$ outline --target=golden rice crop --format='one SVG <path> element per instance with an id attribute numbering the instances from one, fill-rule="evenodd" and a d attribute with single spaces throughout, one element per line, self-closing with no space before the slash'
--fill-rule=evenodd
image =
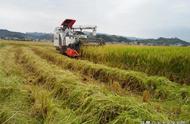
<path id="1" fill-rule="evenodd" d="M 111 124 L 127 124 L 140 123 L 145 120 L 156 121 L 163 121 L 168 122 L 169 120 L 176 121 L 183 120 L 188 121 L 190 117 L 190 108 L 189 101 L 190 90 L 189 86 L 179 84 L 172 82 L 165 78 L 156 76 L 150 76 L 144 73 L 140 72 L 121 69 L 116 68 L 83 60 L 72 59 L 59 54 L 49 44 L 20 42 L 8 42 L 3 41 L 0 45 L 0 123 L 13 123 L 17 124 L 24 123 L 66 123 L 79 124 L 83 123 L 104 124 L 108 123 Z M 126 94 L 118 94 L 112 91 L 112 89 L 118 92 L 121 90 Z M 111 84 L 111 89 L 109 89 L 105 86 Z M 87 81 L 83 81 L 83 77 L 87 77 Z M 98 83 L 92 83 L 92 81 L 96 81 Z M 99 83 L 105 83 L 103 85 Z"/>
<path id="2" fill-rule="evenodd" d="M 105 64 L 110 66 L 117 67 L 129 70 L 135 70 L 144 72 L 150 75 L 155 75 L 164 76 L 171 80 L 182 84 L 184 83 L 189 84 L 190 82 L 190 47 L 169 47 L 163 46 L 165 47 L 157 46 L 138 46 L 116 45 L 104 45 L 106 46 L 96 47 L 85 47 L 81 50 L 82 58 L 85 59 L 92 61 L 96 63 Z"/>
<path id="3" fill-rule="evenodd" d="M 37 47 L 33 47 L 33 50 L 40 56 L 66 69 L 75 70 L 73 71 L 78 71 L 83 74 L 86 75 L 90 76 L 96 79 L 98 79 L 106 83 L 120 82 L 119 83 L 123 89 L 124 88 L 125 88 L 133 91 L 142 93 L 143 91 L 148 90 L 154 98 L 168 99 L 179 98 L 181 99 L 181 94 L 186 93 L 185 101 L 190 98 L 189 97 L 190 93 L 189 92 L 190 87 L 189 86 L 185 87 L 180 86 L 179 84 L 170 81 L 165 78 L 159 77 L 155 77 L 147 76 L 146 74 L 138 72 L 132 71 L 123 70 L 109 67 L 103 65 L 91 63 L 87 61 L 71 59 L 67 57 L 64 57 L 61 55 L 46 49 Z"/>
<path id="4" fill-rule="evenodd" d="M 21 63 L 28 70 L 37 74 L 39 78 L 37 78 L 38 83 L 42 83 L 49 89 L 53 90 L 55 94 L 58 98 L 63 100 L 69 108 L 81 114 L 82 113 L 82 121 L 88 121 L 92 123 L 105 123 L 113 121 L 117 116 L 124 112 L 127 113 L 128 109 L 133 112 L 137 115 L 131 115 L 131 113 L 128 113 L 128 116 L 125 117 L 127 121 L 135 122 L 139 122 L 143 118 L 148 118 L 151 120 L 168 120 L 168 118 L 164 117 L 163 114 L 158 113 L 153 111 L 149 105 L 144 104 L 144 105 L 139 103 L 130 97 L 127 98 L 119 96 L 116 96 L 108 91 L 99 87 L 90 84 L 86 85 L 77 80 L 77 78 L 73 74 L 66 71 L 61 70 L 54 66 L 49 65 L 46 61 L 42 60 L 31 52 L 27 50 L 22 51 L 23 55 L 17 55 Z M 142 112 L 145 114 L 138 114 L 138 112 Z M 135 120 L 134 116 L 137 118 Z"/>

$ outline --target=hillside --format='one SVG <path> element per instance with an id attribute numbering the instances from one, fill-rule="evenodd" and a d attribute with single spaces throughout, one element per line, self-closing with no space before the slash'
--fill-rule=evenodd
<path id="1" fill-rule="evenodd" d="M 133 37 L 127 37 L 115 35 L 103 34 L 98 33 L 96 37 L 95 38 L 99 39 L 105 42 L 114 43 L 125 43 L 133 45 L 167 45 L 167 46 L 169 45 L 182 46 L 186 46 L 190 45 L 190 43 L 182 40 L 178 38 L 163 38 L 163 37 L 156 39 L 144 39 Z M 52 41 L 53 37 L 53 34 L 51 33 L 43 33 L 33 32 L 23 33 L 10 31 L 2 29 L 0 29 L 0 37 L 1 39 L 16 40 L 29 40 L 42 41 L 47 40 Z"/>
<path id="2" fill-rule="evenodd" d="M 25 39 L 25 34 L 23 33 L 10 31 L 2 29 L 0 29 L 0 38 L 3 39 Z"/>
<path id="3" fill-rule="evenodd" d="M 52 40 L 52 36 L 54 36 L 50 33 L 36 33 L 38 32 L 30 33 L 25 33 L 15 32 L 3 29 L 0 29 L 0 38 L 2 39 L 6 39 L 21 40 Z"/>
<path id="4" fill-rule="evenodd" d="M 150 39 L 138 40 L 137 42 L 140 44 L 155 45 L 164 45 L 168 46 L 169 45 L 184 46 L 190 45 L 190 43 L 182 40 L 178 38 L 165 38 L 161 37 L 157 39 Z"/>
<path id="5" fill-rule="evenodd" d="M 113 35 L 101 34 L 97 34 L 97 36 L 96 37 L 103 40 L 104 42 L 119 43 L 117 42 L 121 43 L 125 43 L 133 45 L 135 44 L 136 45 L 152 45 L 150 46 L 159 45 L 163 45 L 170 46 L 168 45 L 182 46 L 186 46 L 190 45 L 190 43 L 182 40 L 178 38 L 165 38 L 161 37 L 157 39 L 144 39 L 132 37 L 128 37 Z"/>

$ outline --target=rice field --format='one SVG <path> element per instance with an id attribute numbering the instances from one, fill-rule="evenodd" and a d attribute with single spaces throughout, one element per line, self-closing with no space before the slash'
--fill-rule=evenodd
<path id="1" fill-rule="evenodd" d="M 91 61 L 78 59 L 72 59 L 62 55 L 49 43 L 18 42 L 10 41 L 0 41 L 0 123 L 5 124 L 56 124 L 139 124 L 145 121 L 164 122 L 168 123 L 172 121 L 178 122 L 183 121 L 186 123 L 190 123 L 190 86 L 185 84 L 177 83 L 165 77 L 161 77 L 156 74 L 153 76 L 141 71 L 126 69 L 122 66 L 116 68 L 105 61 L 105 63 L 100 59 L 100 63 L 91 58 Z M 83 56 L 85 51 L 89 48 L 83 48 Z M 104 49 L 96 47 L 97 51 Z M 101 54 L 102 56 L 106 55 L 106 51 Z M 92 51 L 92 56 L 96 55 Z M 118 47 L 125 47 L 123 46 L 115 46 Z M 121 64 L 118 59 L 118 64 Z M 137 49 L 135 46 L 133 50 Z"/>
<path id="2" fill-rule="evenodd" d="M 84 47 L 81 52 L 82 56 L 82 58 L 91 61 L 95 62 L 93 63 L 105 64 L 109 66 L 116 67 L 123 69 L 139 71 L 143 72 L 149 75 L 157 75 L 166 77 L 172 81 L 182 84 L 189 84 L 190 82 L 190 47 L 179 47 L 169 46 L 171 47 L 163 46 L 138 46 L 116 45 L 105 45 L 107 46 L 97 47 Z"/>

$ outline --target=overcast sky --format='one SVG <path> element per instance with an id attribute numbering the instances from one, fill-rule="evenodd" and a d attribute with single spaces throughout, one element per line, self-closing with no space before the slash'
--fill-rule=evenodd
<path id="1" fill-rule="evenodd" d="M 168 37 L 178 37 L 182 39 L 190 41 L 190 0 L 0 0 L 0 28 L 23 32 L 53 32 L 54 28 L 59 25 L 66 18 L 73 18 L 77 20 L 77 24 L 88 25 L 98 25 L 98 32 L 104 33 L 113 34 L 136 37 L 147 38 Z"/>

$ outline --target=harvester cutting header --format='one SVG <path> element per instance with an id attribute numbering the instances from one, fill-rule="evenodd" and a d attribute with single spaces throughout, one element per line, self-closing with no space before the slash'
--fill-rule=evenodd
<path id="1" fill-rule="evenodd" d="M 88 34 L 92 36 L 96 36 L 96 32 L 97 28 L 96 26 L 72 26 L 75 24 L 76 20 L 70 19 L 66 19 L 66 20 L 62 22 L 61 26 L 55 28 L 54 35 L 54 45 L 56 48 L 56 49 L 60 50 L 61 53 L 66 55 L 70 57 L 78 57 L 79 55 L 80 46 L 89 42 L 88 40 L 87 42 L 88 35 L 83 31 L 88 31 L 88 33 Z M 97 41 L 95 44 L 99 44 Z M 89 32 L 90 29 L 91 32 Z"/>

